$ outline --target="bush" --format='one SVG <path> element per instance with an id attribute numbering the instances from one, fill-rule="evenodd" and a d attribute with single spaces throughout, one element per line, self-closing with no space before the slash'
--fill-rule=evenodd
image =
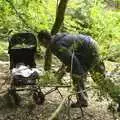
<path id="1" fill-rule="evenodd" d="M 67 15 L 65 18 L 64 26 L 63 28 L 68 32 L 79 33 L 86 34 L 91 36 L 96 40 L 97 40 L 100 45 L 100 49 L 101 53 L 103 56 L 107 56 L 107 55 L 112 53 L 113 54 L 117 54 L 112 52 L 116 52 L 115 51 L 107 50 L 113 48 L 112 46 L 120 41 L 120 37 L 119 39 L 120 33 L 120 22 L 119 24 L 120 18 L 120 14 L 117 10 L 109 9 L 108 9 L 106 5 L 103 1 L 103 0 L 96 1 L 92 0 L 85 2 L 84 0 L 77 3 L 76 4 L 76 9 L 69 7 L 68 6 L 69 10 L 67 11 Z M 120 50 L 117 46 L 117 51 L 120 51 Z"/>

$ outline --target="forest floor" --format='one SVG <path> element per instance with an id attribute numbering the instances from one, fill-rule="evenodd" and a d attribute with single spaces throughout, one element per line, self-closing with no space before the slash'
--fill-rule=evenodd
<path id="1" fill-rule="evenodd" d="M 47 120 L 56 109 L 59 105 L 62 100 L 62 99 L 58 91 L 55 91 L 50 94 L 46 96 L 45 101 L 46 102 L 42 105 L 37 105 L 33 102 L 32 97 L 29 93 L 30 92 L 20 92 L 19 95 L 21 96 L 22 100 L 20 106 L 16 106 L 12 107 L 8 106 L 5 93 L 1 94 L 0 95 L 0 120 Z M 65 105 L 59 114 L 57 119 L 55 120 L 120 120 L 120 118 L 115 117 L 112 112 L 108 111 L 108 106 L 109 102 L 106 100 L 105 99 L 101 101 L 99 100 L 92 90 L 89 90 L 88 93 L 88 99 L 89 105 L 88 107 L 83 109 L 84 116 L 82 116 L 82 112 L 81 112 L 80 108 L 70 108 L 70 116 L 71 117 L 67 118 L 67 105 Z M 6 80 L 8 80 L 9 76 L 8 77 L 9 69 L 9 63 L 0 61 L 0 92 L 7 89 L 8 87 L 8 86 L 5 81 Z M 63 96 L 64 96 L 67 94 L 68 90 L 65 88 L 61 88 L 58 90 L 60 90 Z M 46 91 L 50 89 L 51 88 L 44 88 L 43 91 Z M 75 100 L 75 97 L 73 97 L 73 100 Z"/>

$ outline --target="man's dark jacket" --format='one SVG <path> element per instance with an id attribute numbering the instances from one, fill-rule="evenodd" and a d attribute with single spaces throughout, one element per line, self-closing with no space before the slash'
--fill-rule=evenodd
<path id="1" fill-rule="evenodd" d="M 97 62 L 97 61 L 99 58 L 97 47 L 97 45 L 95 41 L 89 36 L 83 35 L 79 34 L 81 35 L 62 34 L 58 33 L 53 39 L 51 47 L 51 52 L 52 50 L 53 54 L 57 56 L 63 63 L 71 68 L 72 68 L 72 73 L 75 74 L 79 75 L 83 74 L 92 68 Z"/>

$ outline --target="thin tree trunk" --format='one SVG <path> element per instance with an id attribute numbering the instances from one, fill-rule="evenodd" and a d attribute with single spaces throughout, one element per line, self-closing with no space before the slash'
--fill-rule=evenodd
<path id="1" fill-rule="evenodd" d="M 58 32 L 63 22 L 64 18 L 64 16 L 67 5 L 68 0 L 60 0 L 60 1 L 57 8 L 56 13 L 56 18 L 51 31 L 51 34 L 54 35 Z M 50 48 L 47 48 L 45 56 L 45 62 L 44 69 L 46 70 L 50 70 L 51 68 L 52 58 L 52 54 Z"/>

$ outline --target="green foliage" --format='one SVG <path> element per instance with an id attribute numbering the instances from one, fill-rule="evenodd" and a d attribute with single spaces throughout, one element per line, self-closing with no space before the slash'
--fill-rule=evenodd
<path id="1" fill-rule="evenodd" d="M 97 40 L 100 45 L 100 49 L 103 56 L 109 56 L 110 53 L 115 54 L 115 56 L 116 56 L 116 51 L 119 51 L 120 51 L 120 47 L 116 47 L 116 50 L 111 52 L 111 48 L 115 47 L 115 43 L 120 43 L 120 37 L 119 39 L 120 33 L 120 14 L 119 10 L 108 7 L 108 1 L 107 4 L 102 0 L 74 0 L 70 0 L 68 3 L 67 11 L 66 12 L 65 19 L 64 23 L 61 28 L 61 31 L 63 31 L 71 33 L 81 33 L 90 35 L 95 39 Z M 8 32 L 12 29 L 14 34 L 14 32 L 27 31 L 31 31 L 36 32 L 41 30 L 42 29 L 46 29 L 51 30 L 52 26 L 53 25 L 56 13 L 56 0 L 19 0 L 0 0 L 0 36 L 3 36 L 8 37 Z M 113 59 L 117 59 L 114 56 L 113 54 L 112 60 Z"/>
<path id="2" fill-rule="evenodd" d="M 96 40 L 97 40 L 100 45 L 100 49 L 103 56 L 108 56 L 106 55 L 111 54 L 109 50 L 108 51 L 109 47 L 111 50 L 111 46 L 117 42 L 118 43 L 120 43 L 120 37 L 119 39 L 120 33 L 120 22 L 119 24 L 120 18 L 120 13 L 118 10 L 108 9 L 105 3 L 101 0 L 83 0 L 79 1 L 76 1 L 76 4 L 71 1 L 71 5 L 69 6 L 77 6 L 75 7 L 68 7 L 67 15 L 66 15 L 64 24 L 63 28 L 63 32 L 64 31 L 75 33 L 79 33 L 86 34 L 91 36 Z M 117 47 L 117 51 L 120 51 L 120 48 Z M 113 51 L 112 54 L 114 54 Z"/>
<path id="3" fill-rule="evenodd" d="M 7 46 L 5 42 L 1 41 L 0 42 L 0 53 L 3 53 L 5 50 Z"/>
<path id="4" fill-rule="evenodd" d="M 17 28 L 20 29 L 21 23 L 21 21 L 15 16 L 13 11 L 9 5 L 6 1 L 0 0 L 0 22 L 1 20 L 0 24 L 1 28 L 0 26 L 1 34 L 3 33 L 4 34 L 8 32 L 8 31 L 12 29 L 16 30 Z M 15 25 L 16 23 L 16 27 Z"/>
<path id="5" fill-rule="evenodd" d="M 7 46 L 8 46 L 4 41 L 0 41 L 0 60 L 7 60 L 8 59 L 7 50 Z"/>
<path id="6" fill-rule="evenodd" d="M 41 76 L 39 82 L 38 80 L 38 84 L 40 84 L 40 86 L 45 86 L 56 85 L 60 85 L 60 81 L 58 81 L 55 75 L 52 71 L 47 71 L 44 73 L 45 74 Z"/>
<path id="7" fill-rule="evenodd" d="M 120 25 L 118 21 L 120 20 L 120 14 L 118 12 L 106 10 L 107 9 L 103 9 L 99 8 L 97 10 L 95 5 L 95 8 L 92 9 L 91 14 L 93 15 L 92 18 L 92 19 L 94 23 L 92 25 L 92 30 L 91 32 L 93 36 L 94 36 L 97 41 L 98 39 L 99 44 L 100 44 L 102 49 L 101 50 L 104 56 L 105 55 L 110 54 L 112 53 L 108 53 L 108 51 L 109 47 L 113 46 L 111 45 L 117 42 L 119 42 L 120 44 L 119 34 L 120 36 Z M 118 50 L 120 50 L 119 48 Z"/>
<path id="8" fill-rule="evenodd" d="M 56 1 L 54 0 L 50 0 L 46 1 L 42 0 L 35 0 L 37 1 L 31 0 L 32 1 L 26 0 L 20 0 L 22 1 L 16 0 L 0 0 L 0 23 L 1 29 L 5 31 L 5 29 L 7 29 L 6 32 L 7 32 L 12 29 L 12 30 L 17 31 L 23 31 L 27 30 L 32 31 L 39 31 L 41 29 L 50 29 L 53 23 L 55 17 L 56 11 Z"/>
<path id="9" fill-rule="evenodd" d="M 114 62 L 120 62 L 120 43 L 118 42 L 115 42 L 111 43 L 108 50 L 107 59 Z M 117 43 L 117 44 L 116 45 L 116 43 Z"/>

